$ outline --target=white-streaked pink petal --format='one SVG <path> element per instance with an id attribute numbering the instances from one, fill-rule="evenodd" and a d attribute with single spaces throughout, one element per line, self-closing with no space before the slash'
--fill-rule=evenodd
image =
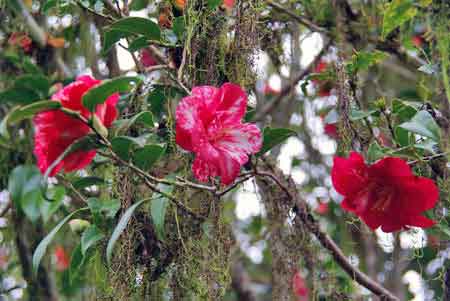
<path id="1" fill-rule="evenodd" d="M 230 125 L 226 128 L 222 128 L 215 131 L 213 140 L 211 141 L 214 147 L 222 151 L 242 165 L 248 161 L 248 155 L 256 153 L 259 151 L 262 145 L 262 139 L 260 130 L 256 125 L 248 123 L 243 124 L 238 124 Z"/>

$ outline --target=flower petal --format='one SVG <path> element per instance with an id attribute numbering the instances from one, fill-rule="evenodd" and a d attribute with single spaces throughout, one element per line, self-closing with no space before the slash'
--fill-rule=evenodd
<path id="1" fill-rule="evenodd" d="M 407 163 L 403 160 L 399 158 L 393 157 L 389 157 L 382 159 L 375 163 L 369 167 L 369 177 L 376 177 L 385 181 L 396 181 L 398 177 L 409 177 L 413 175 L 410 168 Z"/>
<path id="2" fill-rule="evenodd" d="M 435 206 L 438 200 L 439 196 L 439 191 L 435 183 L 430 179 L 423 177 L 412 176 L 410 177 L 404 177 L 403 180 L 399 186 L 400 193 L 398 193 L 398 197 L 401 198 L 402 206 L 403 206 L 402 211 L 409 215 L 415 215 L 419 214 L 424 211 L 431 209 Z"/>
<path id="3" fill-rule="evenodd" d="M 256 125 L 248 123 L 243 124 L 237 123 L 224 128 L 218 127 L 210 127 L 208 130 L 208 136 L 213 138 L 212 144 L 218 149 L 225 153 L 236 161 L 241 165 L 246 163 L 248 160 L 248 155 L 256 153 L 260 150 L 262 143 L 261 131 L 259 129 Z"/>
<path id="4" fill-rule="evenodd" d="M 367 167 L 362 156 L 356 152 L 352 152 L 348 159 L 339 157 L 334 157 L 334 162 L 331 173 L 332 181 L 334 187 L 337 192 L 344 196 L 351 196 L 356 194 L 363 189 L 366 185 L 368 180 L 367 175 Z"/>
<path id="5" fill-rule="evenodd" d="M 220 87 L 219 93 L 215 96 L 218 98 L 219 105 L 217 108 L 217 115 L 223 122 L 234 123 L 240 122 L 244 116 L 246 111 L 247 101 L 247 96 L 244 90 L 238 85 L 230 83 L 226 83 Z"/>
<path id="6" fill-rule="evenodd" d="M 219 168 L 221 180 L 222 184 L 227 185 L 231 184 L 236 178 L 239 174 L 240 170 L 240 166 L 239 162 L 230 157 L 225 154 L 224 154 L 220 157 L 219 162 Z"/>
<path id="7" fill-rule="evenodd" d="M 214 177 L 219 175 L 218 170 L 216 165 L 210 162 L 204 160 L 198 156 L 197 156 L 194 161 L 192 166 L 192 170 L 194 175 L 198 180 L 202 182 L 206 182 L 208 181 L 210 177 Z"/>
<path id="8" fill-rule="evenodd" d="M 437 223 L 433 220 L 421 215 L 417 215 L 412 218 L 410 218 L 408 223 L 407 225 L 419 227 L 423 228 L 427 228 L 432 226 Z"/>
<path id="9" fill-rule="evenodd" d="M 39 168 L 43 174 L 53 162 L 76 140 L 88 134 L 90 130 L 88 126 L 77 120 L 67 115 L 60 111 L 47 111 L 37 114 L 34 119 L 35 131 L 34 139 L 35 143 L 34 153 L 37 158 Z M 92 160 L 93 156 L 86 156 L 87 152 L 83 152 L 86 157 L 82 160 L 73 155 L 71 162 L 71 156 L 66 157 L 62 162 L 53 169 L 51 176 L 55 175 L 60 169 L 68 165 L 70 170 L 80 169 L 86 166 Z"/>
<path id="10" fill-rule="evenodd" d="M 206 136 L 204 126 L 200 116 L 198 108 L 202 101 L 198 98 L 192 97 L 184 97 L 177 107 L 176 112 L 176 143 L 186 150 L 192 151 L 200 145 L 199 140 L 206 140 Z"/>
<path id="11" fill-rule="evenodd" d="M 118 102 L 119 98 L 119 94 L 116 93 L 108 97 L 104 104 L 98 105 L 96 110 L 96 114 L 106 127 L 110 127 L 115 119 L 117 118 L 118 112 L 116 106 Z"/>

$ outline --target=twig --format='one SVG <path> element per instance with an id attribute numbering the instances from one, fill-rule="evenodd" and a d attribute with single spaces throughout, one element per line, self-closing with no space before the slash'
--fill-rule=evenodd
<path id="1" fill-rule="evenodd" d="M 409 161 L 406 163 L 409 165 L 413 165 L 419 162 L 426 161 L 427 161 L 438 158 L 446 156 L 449 152 L 445 152 L 441 153 L 424 157 L 420 159 Z"/>
<path id="2" fill-rule="evenodd" d="M 227 187 L 223 190 L 216 193 L 217 196 L 220 197 L 224 195 L 235 188 L 235 187 L 244 182 L 252 178 L 254 176 L 252 175 L 241 178 L 231 185 Z"/>
<path id="3" fill-rule="evenodd" d="M 10 209 L 12 208 L 11 200 L 9 199 L 8 198 L 8 202 L 7 204 L 0 212 L 0 217 L 3 217 L 9 210 Z"/>
<path id="4" fill-rule="evenodd" d="M 164 64 L 162 65 L 158 65 L 150 66 L 145 68 L 145 72 L 149 73 L 155 71 L 164 69 L 168 69 L 169 67 L 169 66 Z"/>
<path id="5" fill-rule="evenodd" d="M 268 113 L 269 114 L 273 110 L 280 104 L 284 97 L 288 95 L 292 91 L 299 81 L 300 81 L 311 72 L 314 67 L 319 61 L 323 55 L 324 55 L 331 43 L 332 42 L 328 42 L 322 49 L 320 52 L 308 66 L 296 77 L 292 80 L 282 89 L 277 97 L 271 102 L 267 104 L 258 112 L 254 118 L 254 121 L 262 121 Z"/>
<path id="6" fill-rule="evenodd" d="M 346 271 L 349 276 L 361 285 L 365 287 L 384 300 L 400 301 L 392 293 L 383 287 L 357 268 L 351 264 L 343 252 L 335 242 L 329 236 L 329 235 L 321 231 L 317 222 L 307 209 L 306 204 L 302 203 L 274 174 L 267 172 L 257 171 L 256 175 L 267 177 L 273 180 L 280 189 L 284 191 L 292 203 L 293 209 L 296 214 L 295 218 L 299 219 L 300 223 L 305 225 L 308 230 L 320 241 L 321 245 L 329 251 L 337 263 Z"/>
<path id="7" fill-rule="evenodd" d="M 305 17 L 300 15 L 295 14 L 295 13 L 279 4 L 271 0 L 266 0 L 266 3 L 274 8 L 279 11 L 283 13 L 288 15 L 294 19 L 299 23 L 304 25 L 314 31 L 329 35 L 329 31 L 328 30 L 317 25 Z"/>

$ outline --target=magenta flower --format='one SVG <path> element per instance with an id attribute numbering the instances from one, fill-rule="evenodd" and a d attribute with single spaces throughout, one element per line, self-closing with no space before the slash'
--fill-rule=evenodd
<path id="1" fill-rule="evenodd" d="M 176 143 L 186 150 L 194 152 L 196 156 L 192 168 L 194 175 L 199 181 L 206 182 L 211 177 L 220 176 L 223 184 L 231 184 L 239 173 L 240 167 L 248 161 L 248 155 L 258 152 L 263 144 L 260 130 L 256 125 L 248 123 L 241 123 L 246 111 L 247 96 L 239 85 L 226 83 L 219 88 L 208 86 L 193 87 L 191 96 L 184 97 L 179 104 L 176 111 Z"/>

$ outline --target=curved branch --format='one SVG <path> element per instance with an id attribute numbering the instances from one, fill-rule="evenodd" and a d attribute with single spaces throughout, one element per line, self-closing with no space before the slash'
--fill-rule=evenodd
<path id="1" fill-rule="evenodd" d="M 295 219 L 299 219 L 300 222 L 305 225 L 309 232 L 311 232 L 320 242 L 322 246 L 330 252 L 334 259 L 351 278 L 368 289 L 383 300 L 399 301 L 400 300 L 388 290 L 372 279 L 356 267 L 352 265 L 343 252 L 328 234 L 320 230 L 319 224 L 309 212 L 306 204 L 297 197 L 283 184 L 279 178 L 272 173 L 269 172 L 257 171 L 256 175 L 270 178 L 287 195 L 290 201 L 289 206 L 293 206 L 293 210 L 296 214 Z"/>

